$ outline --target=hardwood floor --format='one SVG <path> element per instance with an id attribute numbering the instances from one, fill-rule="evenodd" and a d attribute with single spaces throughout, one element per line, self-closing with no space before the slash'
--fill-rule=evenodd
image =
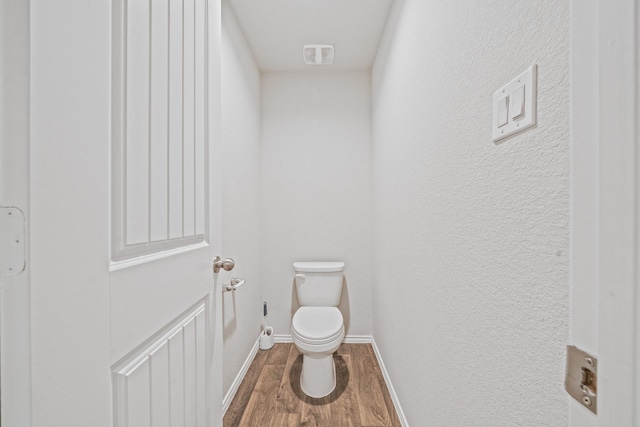
<path id="1" fill-rule="evenodd" d="M 272 349 L 264 351 L 259 350 L 224 417 L 224 427 L 388 427 L 397 427 L 401 426 L 371 345 L 367 344 L 343 344 L 333 356 L 336 366 L 337 382 L 336 389 L 328 396 L 319 399 L 307 397 L 302 391 L 299 384 L 302 362 L 302 356 L 293 344 L 276 344 Z"/>

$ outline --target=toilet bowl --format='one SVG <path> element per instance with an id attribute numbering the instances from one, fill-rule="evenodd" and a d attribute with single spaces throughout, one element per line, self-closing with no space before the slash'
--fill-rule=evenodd
<path id="1" fill-rule="evenodd" d="M 294 344 L 303 355 L 303 360 L 300 384 L 303 391 L 306 395 L 316 398 L 323 397 L 329 394 L 335 389 L 336 383 L 335 365 L 332 354 L 338 349 L 345 335 L 342 315 L 337 307 L 302 307 L 296 311 L 292 323 L 292 335 Z"/>
<path id="2" fill-rule="evenodd" d="M 332 354 L 337 350 L 345 336 L 343 317 L 337 306 L 340 300 L 342 286 L 344 263 L 340 262 L 306 262 L 304 263 L 294 263 L 296 286 L 299 301 L 301 306 L 293 316 L 291 331 L 294 344 L 303 355 L 302 369 L 300 383 L 302 391 L 307 395 L 314 398 L 324 397 L 334 391 L 336 384 L 336 371 Z"/>

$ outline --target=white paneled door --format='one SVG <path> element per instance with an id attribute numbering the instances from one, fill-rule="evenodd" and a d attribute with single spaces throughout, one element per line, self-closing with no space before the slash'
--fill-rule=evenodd
<path id="1" fill-rule="evenodd" d="M 29 293 L 19 311 L 24 314 L 17 343 L 28 353 L 8 367 L 18 380 L 3 385 L 2 421 L 14 420 L 13 426 L 82 427 L 205 427 L 222 425 L 220 299 L 223 276 L 212 273 L 212 258 L 220 253 L 218 146 L 220 117 L 220 0 L 72 0 L 64 1 L 32 0 L 27 3 L 28 88 L 22 97 L 28 104 L 28 149 L 18 153 L 28 160 L 22 168 L 25 183 L 28 241 L 26 276 Z M 31 402 L 11 407 L 4 405 L 4 394 L 26 390 Z M 9 158 L 3 140 L 3 161 Z"/>

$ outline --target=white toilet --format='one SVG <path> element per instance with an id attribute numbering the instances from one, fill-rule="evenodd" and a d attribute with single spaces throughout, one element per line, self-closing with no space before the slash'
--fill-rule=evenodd
<path id="1" fill-rule="evenodd" d="M 294 262 L 296 288 L 299 302 L 301 306 L 293 316 L 291 329 L 294 344 L 303 355 L 302 370 L 300 384 L 303 392 L 310 397 L 317 398 L 323 397 L 329 394 L 336 388 L 336 371 L 332 354 L 338 349 L 345 335 L 343 319 L 341 312 L 337 307 L 340 301 L 342 288 L 344 266 L 344 262 Z"/>

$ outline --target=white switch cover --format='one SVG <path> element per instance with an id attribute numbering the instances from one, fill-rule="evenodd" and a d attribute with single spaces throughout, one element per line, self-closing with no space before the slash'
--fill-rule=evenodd
<path id="1" fill-rule="evenodd" d="M 493 95 L 493 111 L 492 138 L 495 143 L 507 137 L 536 125 L 537 116 L 537 65 L 533 65 L 528 69 L 503 87 L 496 91 Z M 501 104 L 506 96 L 511 101 L 509 107 L 508 120 L 506 124 L 500 125 L 503 113 Z"/>
<path id="2" fill-rule="evenodd" d="M 509 97 L 505 96 L 498 100 L 498 110 L 497 127 L 501 127 L 507 124 L 509 119 L 508 111 L 509 111 L 508 101 Z"/>
<path id="3" fill-rule="evenodd" d="M 524 107 L 525 91 L 525 85 L 523 85 L 517 88 L 516 88 L 511 99 L 511 119 L 519 119 L 523 115 L 525 111 Z"/>

